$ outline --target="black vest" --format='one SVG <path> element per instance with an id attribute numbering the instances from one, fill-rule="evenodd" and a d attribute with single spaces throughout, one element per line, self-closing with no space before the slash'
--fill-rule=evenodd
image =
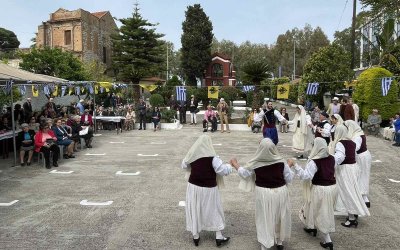
<path id="1" fill-rule="evenodd" d="M 202 187 L 209 187 L 209 188 L 218 186 L 217 185 L 216 178 L 216 174 L 212 164 L 213 158 L 214 157 L 205 157 L 197 160 L 191 163 L 190 162 L 191 169 L 191 173 L 189 179 L 189 183 Z"/>
<path id="2" fill-rule="evenodd" d="M 317 171 L 314 176 L 312 180 L 312 184 L 315 185 L 324 186 L 328 186 L 336 184 L 335 175 L 335 159 L 333 156 L 329 155 L 328 157 L 320 159 L 317 159 L 313 160 L 315 163 L 317 167 Z"/>
<path id="3" fill-rule="evenodd" d="M 256 186 L 267 188 L 276 188 L 284 186 L 286 182 L 283 175 L 284 167 L 284 163 L 277 163 L 272 165 L 260 167 L 254 170 L 256 175 L 256 180 L 255 182 Z"/>
<path id="4" fill-rule="evenodd" d="M 355 150 L 356 148 L 356 144 L 351 140 L 340 140 L 340 141 L 343 145 L 345 149 L 345 160 L 339 165 L 350 164 L 355 164 L 356 162 L 356 154 Z"/>
<path id="5" fill-rule="evenodd" d="M 273 128 L 275 127 L 276 119 L 274 113 L 275 110 L 274 109 L 268 110 L 265 109 L 264 112 L 264 126 L 268 128 Z"/>
<path id="6" fill-rule="evenodd" d="M 326 140 L 326 141 L 329 146 L 330 141 L 330 137 L 323 137 L 321 133 L 316 130 L 315 135 L 315 137 L 320 137 Z M 323 129 L 325 124 L 329 123 L 329 122 L 325 120 L 326 121 L 320 122 L 319 121 L 318 127 Z"/>
<path id="7" fill-rule="evenodd" d="M 367 151 L 366 139 L 365 135 L 361 135 L 362 143 L 360 148 L 357 152 L 357 154 L 360 154 L 366 151 Z"/>

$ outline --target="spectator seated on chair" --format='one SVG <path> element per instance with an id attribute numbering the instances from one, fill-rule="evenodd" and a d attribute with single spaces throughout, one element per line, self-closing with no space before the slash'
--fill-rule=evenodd
<path id="1" fill-rule="evenodd" d="M 64 155 L 64 159 L 73 158 L 75 158 L 74 154 L 73 156 L 75 142 L 71 139 L 72 134 L 70 134 L 66 131 L 62 125 L 62 119 L 55 119 L 55 124 L 57 124 L 53 127 L 53 131 L 57 138 L 57 145 L 67 147 L 67 153 L 66 151 Z"/>
<path id="2" fill-rule="evenodd" d="M 50 163 L 50 152 L 54 153 L 53 154 L 53 165 L 54 167 L 58 167 L 58 163 L 57 163 L 60 151 L 59 147 L 56 143 L 57 139 L 54 133 L 46 122 L 42 123 L 41 123 L 39 131 L 36 134 L 34 139 L 35 151 L 39 153 L 40 152 L 44 154 L 45 164 L 46 168 L 50 169 L 51 168 Z"/>
<path id="3" fill-rule="evenodd" d="M 395 136 L 395 129 L 393 125 L 393 123 L 395 119 L 395 118 L 391 117 L 393 118 L 390 118 L 390 125 L 389 127 L 385 127 L 383 130 L 383 138 L 390 141 L 393 141 Z"/>
<path id="4" fill-rule="evenodd" d="M 215 111 L 213 110 L 211 105 L 209 105 L 208 104 L 207 109 L 204 114 L 203 125 L 203 132 L 207 132 L 208 130 L 208 125 L 210 122 L 211 126 L 211 132 L 215 132 L 217 129 L 217 115 Z"/>
<path id="5" fill-rule="evenodd" d="M 394 146 L 398 146 L 399 148 L 400 144 L 400 113 L 397 113 L 395 117 L 395 120 L 393 121 L 393 125 L 395 129 L 395 139 L 396 143 L 392 145 Z"/>
<path id="6" fill-rule="evenodd" d="M 260 109 L 258 108 L 254 108 L 252 113 L 249 114 L 248 121 L 248 126 L 252 128 L 251 129 L 253 133 L 257 133 L 260 132 L 262 124 L 262 117 L 259 116 Z"/>
<path id="7" fill-rule="evenodd" d="M 380 115 L 379 116 L 378 111 L 377 109 L 373 109 L 371 115 L 369 115 L 367 120 L 366 127 L 369 134 L 377 136 L 379 133 L 380 125 L 382 121 L 382 119 Z"/>
<path id="8" fill-rule="evenodd" d="M 74 122 L 72 126 L 72 138 L 75 142 L 75 144 L 80 143 L 80 138 L 82 138 L 86 141 L 85 142 L 87 148 L 92 148 L 91 143 L 92 143 L 93 135 L 93 129 L 89 126 L 82 126 L 80 122 L 81 118 L 80 116 L 75 116 Z"/>
<path id="9" fill-rule="evenodd" d="M 33 154 L 34 144 L 35 131 L 29 128 L 29 125 L 26 123 L 22 123 L 24 124 L 21 124 L 22 131 L 19 132 L 17 136 L 17 144 L 19 145 L 20 149 L 20 162 L 21 166 L 25 166 L 25 162 L 24 160 L 26 152 L 28 152 L 28 156 L 27 163 L 28 167 L 31 163 L 32 158 Z"/>
<path id="10" fill-rule="evenodd" d="M 129 107 L 125 117 L 126 118 L 125 123 L 125 130 L 133 130 L 135 121 L 135 111 L 133 111 L 131 107 Z"/>

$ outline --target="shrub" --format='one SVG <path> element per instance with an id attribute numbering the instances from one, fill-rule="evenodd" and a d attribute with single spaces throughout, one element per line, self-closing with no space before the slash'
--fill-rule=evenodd
<path id="1" fill-rule="evenodd" d="M 152 107 L 159 107 L 164 105 L 164 98 L 159 94 L 152 94 L 150 97 L 149 101 Z"/>
<path id="2" fill-rule="evenodd" d="M 169 123 L 169 122 L 173 122 L 173 120 L 176 114 L 177 114 L 176 110 L 172 110 L 165 109 L 161 110 L 161 115 L 162 119 Z"/>
<path id="3" fill-rule="evenodd" d="M 391 77 L 392 73 L 385 69 L 378 67 L 365 70 L 359 77 L 353 95 L 353 99 L 356 104 L 360 107 L 360 116 L 364 121 L 374 108 L 378 109 L 381 116 L 383 120 L 387 120 L 399 111 L 399 103 L 397 98 L 399 89 L 397 82 L 393 80 L 389 91 L 387 96 L 382 96 L 381 81 L 383 77 Z"/>

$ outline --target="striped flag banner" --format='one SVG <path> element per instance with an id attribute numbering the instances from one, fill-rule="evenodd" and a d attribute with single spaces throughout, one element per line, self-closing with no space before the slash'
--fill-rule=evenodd
<path id="1" fill-rule="evenodd" d="M 76 95 L 80 95 L 81 91 L 81 88 L 79 87 L 75 87 L 75 93 Z"/>
<path id="2" fill-rule="evenodd" d="M 314 83 L 308 83 L 308 85 L 306 93 L 308 95 L 316 95 L 318 91 L 319 85 L 320 84 L 316 82 Z"/>
<path id="3" fill-rule="evenodd" d="M 185 86 L 176 86 L 176 97 L 177 101 L 186 101 L 186 90 Z"/>
<path id="4" fill-rule="evenodd" d="M 20 85 L 19 88 L 21 95 L 23 95 L 23 97 L 26 93 L 26 86 L 24 85 Z"/>
<path id="5" fill-rule="evenodd" d="M 68 86 L 61 86 L 61 97 L 65 95 L 67 87 Z"/>
<path id="6" fill-rule="evenodd" d="M 43 90 L 45 94 L 46 95 L 50 95 L 50 90 L 48 85 L 45 85 L 43 88 Z"/>
<path id="7" fill-rule="evenodd" d="M 10 94 L 11 93 L 12 85 L 13 81 L 11 80 L 6 82 L 5 92 L 6 94 Z"/>
<path id="8" fill-rule="evenodd" d="M 255 90 L 255 86 L 249 85 L 244 85 L 243 87 L 243 91 L 247 93 L 247 92 L 254 91 Z"/>
<path id="9" fill-rule="evenodd" d="M 383 96 L 387 96 L 388 92 L 390 89 L 391 84 L 393 80 L 392 77 L 384 77 L 386 78 L 382 78 L 381 85 L 382 90 L 382 94 Z"/>

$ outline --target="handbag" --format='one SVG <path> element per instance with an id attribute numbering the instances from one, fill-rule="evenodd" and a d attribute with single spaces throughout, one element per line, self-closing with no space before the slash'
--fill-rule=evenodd
<path id="1" fill-rule="evenodd" d="M 79 130 L 79 135 L 82 136 L 83 135 L 87 135 L 89 130 L 89 126 L 87 126 L 87 127 L 83 129 L 80 131 Z"/>

